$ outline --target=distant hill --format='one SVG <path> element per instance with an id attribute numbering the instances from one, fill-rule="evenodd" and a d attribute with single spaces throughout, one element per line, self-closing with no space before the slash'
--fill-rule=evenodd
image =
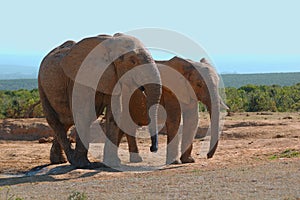
<path id="1" fill-rule="evenodd" d="M 0 80 L 0 90 L 12 90 L 27 89 L 29 90 L 34 89 L 38 87 L 38 83 L 37 79 L 16 79 L 12 80 Z"/>
<path id="2" fill-rule="evenodd" d="M 25 66 L 7 65 L 0 65 L 0 80 L 20 79 L 36 79 L 37 77 L 38 71 L 38 67 L 29 66 Z"/>
<path id="3" fill-rule="evenodd" d="M 234 87 L 238 88 L 245 85 L 249 84 L 260 85 L 273 85 L 288 86 L 293 85 L 297 83 L 300 83 L 300 72 L 296 72 L 298 73 L 276 73 L 254 74 L 222 74 L 221 76 L 223 80 L 225 87 Z M 32 89 L 37 88 L 37 79 L 17 79 L 13 80 L 0 80 L 0 90 L 9 90 L 28 89 Z"/>
<path id="4" fill-rule="evenodd" d="M 222 74 L 221 76 L 223 80 L 225 87 L 234 87 L 238 88 L 245 85 L 249 84 L 260 85 L 272 85 L 289 86 L 293 85 L 297 83 L 300 83 L 300 72 L 297 72 L 293 73 L 271 73 L 251 74 Z"/>

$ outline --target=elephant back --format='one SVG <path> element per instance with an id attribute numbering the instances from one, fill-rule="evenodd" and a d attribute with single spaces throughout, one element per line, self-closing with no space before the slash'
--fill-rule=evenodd
<path id="1" fill-rule="evenodd" d="M 76 42 L 69 40 L 65 42 L 59 46 L 49 53 L 50 55 L 55 57 L 56 58 L 62 58 L 68 54 L 68 53 L 71 49 L 76 43 Z"/>
<path id="2" fill-rule="evenodd" d="M 51 75 L 49 74 L 60 74 L 60 68 L 61 70 L 60 64 L 62 59 L 69 53 L 73 46 L 75 46 L 76 43 L 74 41 L 68 40 L 59 46 L 55 48 L 46 55 L 42 61 L 40 67 L 39 73 L 39 77 L 44 77 L 42 78 L 44 81 L 45 77 L 50 77 Z"/>

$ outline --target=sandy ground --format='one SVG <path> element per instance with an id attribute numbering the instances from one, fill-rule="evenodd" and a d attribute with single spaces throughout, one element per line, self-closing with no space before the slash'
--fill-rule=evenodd
<path id="1" fill-rule="evenodd" d="M 122 167 L 117 169 L 102 168 L 92 169 L 75 169 L 68 164 L 44 166 L 34 170 L 32 169 L 49 163 L 49 152 L 51 144 L 47 143 L 41 144 L 36 141 L 14 141 L 0 140 L 0 199 L 14 199 L 18 197 L 25 199 L 67 199 L 73 192 L 83 193 L 90 199 L 300 199 L 300 113 L 240 113 L 226 118 L 218 149 L 214 157 L 208 160 L 202 155 L 205 141 L 199 138 L 195 138 L 193 154 L 197 163 L 164 166 L 166 137 L 160 134 L 160 151 L 156 154 L 149 153 L 149 139 L 139 139 L 139 146 L 144 162 L 137 164 L 128 163 L 127 141 L 122 142 L 119 152 L 122 162 Z M 90 160 L 95 161 L 101 161 L 101 144 L 90 149 Z M 209 125 L 206 120 L 202 120 L 201 130 Z"/>

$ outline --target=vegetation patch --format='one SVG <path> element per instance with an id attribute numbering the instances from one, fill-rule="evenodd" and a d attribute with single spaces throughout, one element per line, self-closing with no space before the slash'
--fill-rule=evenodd
<path id="1" fill-rule="evenodd" d="M 30 90 L 20 89 L 22 90 L 10 91 L 11 90 L 4 91 L 0 91 L 0 118 L 21 118 L 38 117 L 42 117 L 43 115 L 42 107 L 40 103 L 40 99 L 38 90 L 36 89 Z"/>
<path id="2" fill-rule="evenodd" d="M 277 154 L 275 154 L 269 157 L 270 160 L 273 160 L 281 158 L 291 158 L 300 157 L 300 152 L 294 149 L 288 149 L 284 151 Z"/>
<path id="3" fill-rule="evenodd" d="M 297 84 L 290 86 L 285 86 L 273 85 L 269 86 L 265 85 L 246 85 L 239 88 L 229 87 L 225 88 L 226 98 L 225 102 L 230 109 L 230 112 L 260 112 L 260 115 L 270 115 L 274 112 L 300 112 L 300 83 Z M 29 90 L 22 89 L 20 90 L 0 90 L 0 118 L 18 118 L 39 117 L 43 117 L 42 107 L 40 102 L 38 89 Z M 199 102 L 199 110 L 202 111 L 206 110 L 205 106 Z M 288 115 L 285 119 L 292 119 Z"/>
<path id="4" fill-rule="evenodd" d="M 68 200 L 87 200 L 88 199 L 86 194 L 83 192 L 73 191 L 71 195 L 69 195 Z"/>
<path id="5" fill-rule="evenodd" d="M 23 198 L 19 197 L 18 197 L 14 194 L 11 193 L 11 189 L 10 186 L 5 186 L 7 187 L 1 187 L 0 190 L 0 199 L 9 200 L 23 200 Z"/>
<path id="6" fill-rule="evenodd" d="M 229 107 L 232 112 L 285 112 L 296 112 L 300 111 L 300 83 L 292 86 L 284 86 L 274 85 L 270 86 L 264 85 L 246 85 L 239 88 L 230 87 L 225 89 L 226 95 L 226 103 Z"/>

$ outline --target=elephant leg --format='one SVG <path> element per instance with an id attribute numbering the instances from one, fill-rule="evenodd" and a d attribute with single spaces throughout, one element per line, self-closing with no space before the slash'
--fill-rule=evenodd
<path id="1" fill-rule="evenodd" d="M 143 161 L 142 157 L 139 154 L 138 146 L 137 145 L 136 138 L 133 136 L 126 134 L 127 141 L 128 143 L 130 158 L 130 162 L 134 163 L 138 163 Z"/>
<path id="2" fill-rule="evenodd" d="M 132 163 L 138 163 L 143 161 L 142 157 L 139 155 L 139 151 L 137 145 L 136 138 L 130 135 L 125 133 L 121 130 L 120 131 L 118 137 L 118 148 L 123 136 L 125 135 L 127 140 L 129 151 L 130 156 L 130 160 L 128 160 Z"/>
<path id="3" fill-rule="evenodd" d="M 65 126 L 54 116 L 50 115 L 46 115 L 46 118 L 48 123 L 53 130 L 55 134 L 55 138 L 52 145 L 50 152 L 50 160 L 52 164 L 64 163 L 65 161 L 62 151 L 62 148 L 65 153 L 68 161 L 72 164 L 72 159 L 74 154 L 74 150 L 71 147 L 71 143 L 67 137 L 67 130 L 68 130 L 70 126 Z"/>
<path id="4" fill-rule="evenodd" d="M 184 147 L 187 148 L 185 152 L 183 153 L 182 154 L 180 158 L 181 162 L 184 163 L 194 163 L 195 161 L 195 159 L 191 156 L 192 148 L 193 148 L 192 145 L 194 144 L 190 144 L 188 147 Z"/>
<path id="5" fill-rule="evenodd" d="M 92 137 L 90 129 L 91 124 L 97 119 L 97 115 L 103 110 L 102 105 L 103 96 L 95 96 L 95 92 L 91 89 L 79 84 L 75 83 L 73 91 L 78 91 L 72 94 L 72 106 L 73 116 L 76 128 L 77 134 L 75 151 L 72 160 L 72 164 L 78 168 L 89 168 L 91 165 L 87 155 L 88 154 L 89 144 L 91 141 Z M 97 106 L 94 100 L 97 100 Z"/>
<path id="6" fill-rule="evenodd" d="M 62 148 L 60 144 L 57 139 L 58 138 L 55 138 L 52 143 L 52 146 L 50 152 L 50 160 L 51 164 L 59 164 L 66 163 L 67 161 L 66 157 L 65 156 Z"/>
<path id="7" fill-rule="evenodd" d="M 76 140 L 76 145 L 74 154 L 73 159 L 73 165 L 74 165 L 78 168 L 86 168 L 90 166 L 91 165 L 90 161 L 89 161 L 87 156 L 88 150 L 88 146 L 84 146 L 84 145 L 79 135 L 77 135 Z"/>
<path id="8" fill-rule="evenodd" d="M 170 119 L 166 121 L 167 129 L 167 151 L 166 164 L 178 164 L 180 163 L 178 159 L 178 154 L 179 148 L 178 150 L 179 144 L 179 133 L 180 119 L 180 117 L 178 121 L 177 118 L 175 119 Z"/>
<path id="9" fill-rule="evenodd" d="M 82 116 L 77 120 L 76 121 L 76 129 L 77 133 L 76 138 L 76 145 L 73 158 L 73 162 L 72 164 L 76 166 L 78 168 L 88 168 L 92 165 L 88 159 L 88 154 L 89 144 L 91 140 L 92 136 L 91 134 L 90 127 L 93 121 L 97 120 L 92 118 L 92 114 L 91 116 L 92 111 L 88 112 L 86 112 L 92 108 L 86 108 L 86 109 L 74 114 L 75 118 L 78 116 Z M 84 119 L 81 117 L 84 116 Z"/>
<path id="10" fill-rule="evenodd" d="M 192 108 L 190 108 L 186 111 L 183 114 L 183 131 L 181 147 L 181 155 L 180 159 L 182 163 L 191 163 L 195 162 L 194 158 L 192 158 L 191 154 L 192 150 L 193 140 L 195 136 L 198 124 L 198 112 L 197 105 L 194 106 L 190 105 L 188 106 Z"/>
<path id="11" fill-rule="evenodd" d="M 106 115 L 106 140 L 105 142 L 103 160 L 104 164 L 110 167 L 116 167 L 120 166 L 120 162 L 121 162 L 118 156 L 118 143 L 119 133 L 119 129 L 114 119 L 110 105 L 108 105 L 106 111 L 105 115 Z"/>
<path id="12" fill-rule="evenodd" d="M 40 89 L 40 97 L 43 104 L 42 104 L 45 116 L 47 121 L 49 125 L 53 130 L 54 131 L 55 139 L 53 142 L 50 153 L 50 159 L 51 163 L 58 163 L 65 162 L 65 159 L 63 159 L 63 154 L 61 149 L 63 149 L 66 155 L 69 162 L 71 162 L 74 151 L 71 147 L 71 143 L 67 137 L 67 131 L 71 125 L 67 126 L 63 125 L 59 119 L 56 112 L 55 111 L 52 107 L 50 103 L 43 90 L 44 89 Z"/>
<path id="13" fill-rule="evenodd" d="M 84 146 L 78 134 L 76 129 L 75 128 L 76 144 L 75 151 L 74 151 L 70 162 L 73 166 L 74 165 L 79 168 L 84 168 L 89 166 L 91 164 L 90 163 L 87 158 L 87 150 Z M 65 163 L 66 161 L 66 159 L 63 153 L 61 145 L 58 143 L 56 139 L 54 139 L 51 149 L 50 159 L 53 164 Z"/>
<path id="14" fill-rule="evenodd" d="M 118 144 L 117 142 L 118 146 L 117 144 L 118 148 L 124 135 L 124 132 L 121 130 L 120 129 L 118 136 Z"/>
<path id="15" fill-rule="evenodd" d="M 176 98 L 171 96 L 165 93 L 164 98 L 165 109 L 167 113 L 166 125 L 167 133 L 167 149 L 166 164 L 177 164 L 181 162 L 178 160 L 179 146 L 179 129 L 180 125 L 181 115 L 180 105 Z"/>

